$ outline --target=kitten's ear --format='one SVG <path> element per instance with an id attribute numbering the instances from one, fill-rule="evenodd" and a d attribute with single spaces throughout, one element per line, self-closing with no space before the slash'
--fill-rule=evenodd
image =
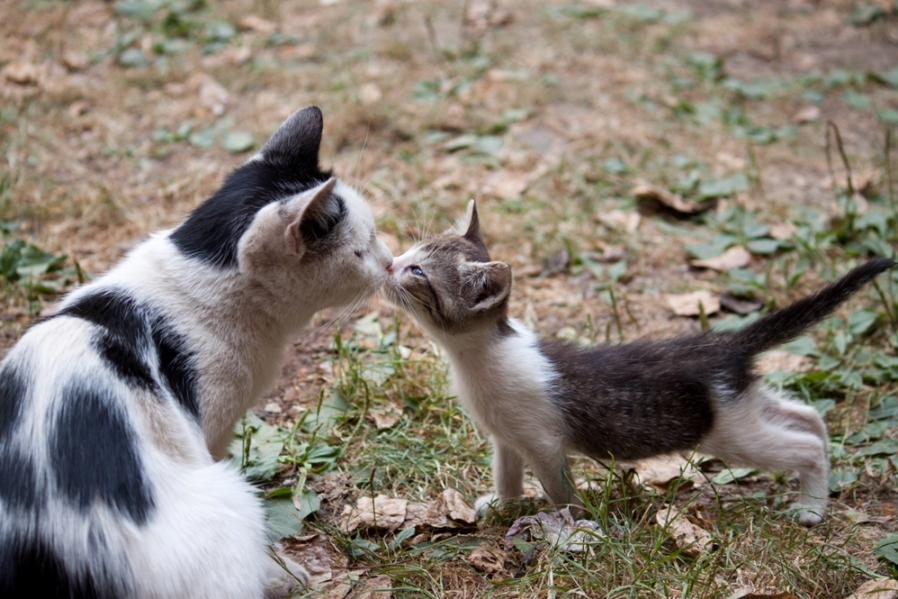
<path id="1" fill-rule="evenodd" d="M 323 116 L 320 109 L 314 105 L 296 112 L 287 119 L 260 151 L 264 160 L 275 163 L 286 164 L 309 164 L 317 167 L 323 128 Z"/>
<path id="2" fill-rule="evenodd" d="M 345 204 L 339 196 L 332 194 L 337 179 L 332 177 L 325 182 L 301 194 L 289 202 L 286 207 L 288 223 L 285 234 L 287 250 L 301 257 L 311 246 L 318 244 L 327 239 L 344 217 L 346 212 Z"/>
<path id="3" fill-rule="evenodd" d="M 480 228 L 479 219 L 476 207 L 476 203 L 474 199 L 470 199 L 468 204 L 464 221 L 460 230 L 464 232 L 463 237 L 473 242 L 483 245 L 484 242 Z"/>
<path id="4" fill-rule="evenodd" d="M 463 289 L 463 296 L 467 303 L 467 307 L 474 312 L 480 312 L 488 310 L 500 305 L 507 299 L 511 291 L 513 278 L 511 268 L 507 263 L 495 261 L 486 263 L 467 262 L 462 264 L 461 269 Z"/>

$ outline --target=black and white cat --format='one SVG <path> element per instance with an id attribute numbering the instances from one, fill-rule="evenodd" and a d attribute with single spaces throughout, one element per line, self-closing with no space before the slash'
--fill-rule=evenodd
<path id="1" fill-rule="evenodd" d="M 572 485 L 565 451 L 575 450 L 597 459 L 634 460 L 671 452 L 698 450 L 735 464 L 773 471 L 795 469 L 801 477 L 797 516 L 804 526 L 819 523 L 825 514 L 828 492 L 827 429 L 816 410 L 763 385 L 753 366 L 754 356 L 791 339 L 827 315 L 873 277 L 895 265 L 890 259 L 873 259 L 817 293 L 770 314 L 734 334 L 705 333 L 662 340 L 643 339 L 626 345 L 589 347 L 542 339 L 506 315 L 513 274 L 507 264 L 491 260 L 482 238 L 475 205 L 471 201 L 466 221 L 457 233 L 448 233 L 419 243 L 393 261 L 385 287 L 387 298 L 413 315 L 429 335 L 445 349 L 456 394 L 481 428 L 490 434 L 494 447 L 493 468 L 496 494 L 478 499 L 478 513 L 494 502 L 521 496 L 525 463 L 530 465 L 553 503 L 581 505 Z"/>
<path id="2" fill-rule="evenodd" d="M 54 314 L 31 327 L 0 364 L 0 598 L 251 599 L 284 592 L 284 576 L 266 546 L 262 507 L 255 491 L 225 459 L 235 423 L 275 379 L 286 343 L 323 307 L 351 304 L 382 286 L 393 256 L 377 237 L 371 209 L 355 191 L 319 168 L 318 156 L 323 124 L 320 109 L 311 106 L 290 116 L 258 154 L 230 174 L 220 189 L 175 229 L 154 234 L 104 276 L 68 295 Z M 301 580 L 308 575 L 294 564 L 294 572 Z"/>

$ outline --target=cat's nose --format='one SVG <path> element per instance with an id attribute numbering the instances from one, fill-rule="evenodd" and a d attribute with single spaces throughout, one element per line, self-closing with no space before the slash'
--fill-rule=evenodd
<path id="1" fill-rule="evenodd" d="M 387 264 L 386 269 L 389 274 L 392 274 L 393 272 L 393 267 L 394 261 L 391 259 L 389 264 Z"/>

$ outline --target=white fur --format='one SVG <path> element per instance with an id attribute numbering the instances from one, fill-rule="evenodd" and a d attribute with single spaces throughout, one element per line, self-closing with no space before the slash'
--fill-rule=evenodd
<path id="1" fill-rule="evenodd" d="M 302 263 L 302 251 L 285 251 L 283 231 L 311 200 L 316 190 L 302 193 L 284 204 L 273 204 L 261 210 L 241 240 L 238 269 L 223 270 L 183 256 L 169 239 L 170 231 L 158 233 L 140 245 L 105 276 L 69 295 L 62 307 L 99 288 L 120 287 L 140 300 L 162 306 L 173 327 L 186 339 L 197 360 L 202 428 L 174 403 L 163 404 L 114 377 L 90 344 L 90 324 L 78 318 L 58 317 L 32 327 L 5 359 L 25 365 L 32 378 L 31 398 L 12 441 L 40 464 L 46 464 L 49 415 L 58 410 L 58 387 L 75 375 L 86 375 L 114 389 L 137 436 L 137 445 L 156 503 L 148 523 L 138 527 L 97 504 L 86 518 L 73 512 L 61 498 L 53 498 L 34 529 L 0 503 L 0 538 L 10 538 L 9 533 L 50 539 L 67 564 L 87 567 L 91 557 L 85 538 L 89 520 L 101 529 L 113 555 L 120 559 L 114 573 L 125 581 L 130 571 L 134 599 L 248 599 L 262 597 L 267 586 L 283 583 L 284 573 L 267 553 L 262 507 L 253 487 L 224 461 L 235 423 L 269 386 L 279 369 L 285 344 L 321 308 L 355 302 L 376 290 L 384 281 L 392 256 L 375 234 L 371 209 L 352 189 L 338 182 L 335 189 L 347 205 L 346 240 L 324 263 Z M 296 567 L 295 574 L 305 577 L 303 569 Z"/>

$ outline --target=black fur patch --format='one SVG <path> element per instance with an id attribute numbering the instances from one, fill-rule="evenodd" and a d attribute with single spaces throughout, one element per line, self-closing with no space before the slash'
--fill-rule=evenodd
<path id="1" fill-rule="evenodd" d="M 0 445 L 11 436 L 19 420 L 27 391 L 26 383 L 15 367 L 8 363 L 0 369 Z"/>
<path id="2" fill-rule="evenodd" d="M 38 540 L 5 539 L 0 541 L 0 596 L 5 599 L 118 599 L 125 596 L 125 591 L 117 586 L 105 573 L 103 569 L 75 577 L 67 571 L 63 562 L 48 545 Z"/>
<path id="3" fill-rule="evenodd" d="M 179 335 L 164 324 L 161 319 L 157 319 L 152 328 L 152 338 L 158 355 L 160 372 L 165 381 L 166 385 L 179 405 L 198 422 L 201 420 L 199 400 L 197 394 L 197 373 L 194 367 L 192 354 L 187 350 L 185 340 Z"/>
<path id="4" fill-rule="evenodd" d="M 330 178 L 330 173 L 320 171 L 316 163 L 274 164 L 257 160 L 243 165 L 230 174 L 222 187 L 210 198 L 197 207 L 184 222 L 171 235 L 171 239 L 182 253 L 212 265 L 224 268 L 236 266 L 239 241 L 249 227 L 258 211 L 270 203 L 280 201 L 325 182 Z"/>
<path id="5" fill-rule="evenodd" d="M 669 452 L 694 449 L 714 423 L 713 395 L 716 391 L 715 385 L 725 384 L 736 395 L 752 381 L 751 364 L 716 344 L 711 336 L 699 336 L 655 342 L 644 340 L 620 346 L 587 348 L 541 339 L 540 348 L 561 376 L 553 386 L 552 398 L 561 411 L 576 449 L 598 459 L 614 458 L 632 460 Z"/>
<path id="6" fill-rule="evenodd" d="M 3 456 L 0 460 L 0 499 L 9 508 L 16 508 L 22 510 L 34 510 L 40 508 L 45 498 L 43 493 L 39 487 L 34 464 L 19 451 L 0 444 Z"/>
<path id="7" fill-rule="evenodd" d="M 56 316 L 69 316 L 84 319 L 99 327 L 93 340 L 97 351 L 116 373 L 131 385 L 158 393 L 158 388 L 148 365 L 140 354 L 148 347 L 148 341 L 146 315 L 133 298 L 125 292 L 113 289 L 106 289 L 81 297 L 74 303 L 60 310 Z"/>
<path id="8" fill-rule="evenodd" d="M 86 382 L 76 381 L 63 390 L 62 406 L 51 435 L 50 463 L 61 495 L 85 513 L 94 501 L 102 501 L 138 525 L 147 521 L 154 507 L 154 499 L 151 487 L 145 478 L 133 431 L 112 398 L 105 397 L 102 390 Z"/>
<path id="9" fill-rule="evenodd" d="M 130 385 L 160 395 L 161 385 L 154 377 L 151 366 L 146 360 L 154 351 L 157 355 L 159 371 L 164 384 L 181 407 L 199 422 L 201 418 L 197 386 L 198 375 L 195 368 L 193 355 L 187 347 L 186 341 L 170 326 L 162 315 L 138 302 L 124 291 L 107 288 L 85 296 L 58 312 L 55 316 L 67 316 L 85 319 L 98 327 L 93 340 L 94 345 L 100 355 L 118 375 Z"/>

